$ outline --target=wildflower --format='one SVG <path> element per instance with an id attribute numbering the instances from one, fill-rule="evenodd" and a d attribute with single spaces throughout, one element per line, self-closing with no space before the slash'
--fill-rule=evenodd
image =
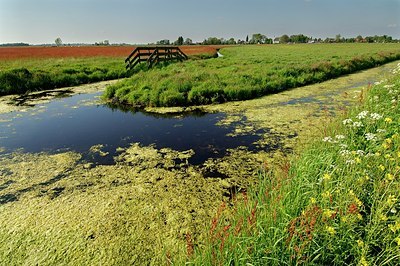
<path id="1" fill-rule="evenodd" d="M 343 135 L 336 135 L 335 138 L 339 140 L 345 139 L 345 136 Z"/>
<path id="2" fill-rule="evenodd" d="M 383 116 L 377 113 L 373 113 L 369 116 L 374 120 L 381 120 L 379 119 L 383 118 Z"/>
<path id="3" fill-rule="evenodd" d="M 346 223 L 347 223 L 348 220 L 346 216 L 342 216 L 341 218 L 341 222 Z"/>
<path id="4" fill-rule="evenodd" d="M 389 224 L 388 227 L 393 233 L 395 233 L 400 230 L 400 222 L 398 221 L 396 221 L 395 224 Z"/>
<path id="5" fill-rule="evenodd" d="M 317 202 L 316 199 L 317 198 L 311 197 L 310 200 L 311 204 L 315 204 Z"/>
<path id="6" fill-rule="evenodd" d="M 382 129 L 377 129 L 377 133 L 386 133 L 386 130 Z"/>
<path id="7" fill-rule="evenodd" d="M 390 147 L 385 141 L 382 145 L 382 148 L 387 149 L 391 148 Z"/>
<path id="8" fill-rule="evenodd" d="M 336 234 L 336 232 L 334 228 L 330 226 L 326 226 L 326 230 L 329 234 L 334 235 Z"/>
<path id="9" fill-rule="evenodd" d="M 364 151 L 360 150 L 358 150 L 357 149 L 356 154 L 360 156 L 364 156 L 365 152 L 364 154 Z"/>
<path id="10" fill-rule="evenodd" d="M 328 191 L 326 191 L 321 194 L 323 198 L 330 198 L 331 197 L 331 193 Z"/>
<path id="11" fill-rule="evenodd" d="M 380 164 L 378 168 L 382 171 L 386 170 L 385 169 L 385 165 L 384 167 L 381 163 L 381 166 Z"/>
<path id="12" fill-rule="evenodd" d="M 400 158 L 400 151 L 398 152 L 397 153 L 397 157 Z"/>
<path id="13" fill-rule="evenodd" d="M 339 151 L 339 154 L 342 156 L 346 156 L 350 155 L 351 152 L 348 150 L 343 150 Z"/>
<path id="14" fill-rule="evenodd" d="M 352 119 L 346 119 L 342 121 L 343 125 L 348 125 L 353 123 Z"/>
<path id="15" fill-rule="evenodd" d="M 394 241 L 398 244 L 396 245 L 400 246 L 400 237 L 395 238 Z"/>
<path id="16" fill-rule="evenodd" d="M 356 159 L 355 157 L 355 162 L 359 164 L 361 163 L 361 159 L 357 157 Z"/>
<path id="17" fill-rule="evenodd" d="M 363 218 L 361 214 L 359 212 L 357 215 L 357 219 L 361 221 L 362 219 L 363 221 Z"/>
<path id="18" fill-rule="evenodd" d="M 333 216 L 336 212 L 332 210 L 326 209 L 328 210 L 324 210 L 323 215 L 323 217 L 328 218 L 334 217 Z"/>
<path id="19" fill-rule="evenodd" d="M 391 155 L 389 154 L 385 154 L 384 158 L 385 157 L 387 159 L 391 159 Z"/>
<path id="20" fill-rule="evenodd" d="M 394 121 L 389 117 L 386 117 L 385 120 L 385 122 L 390 124 L 391 123 Z"/>
<path id="21" fill-rule="evenodd" d="M 377 152 L 376 151 L 375 156 L 379 157 L 380 155 L 381 157 L 381 153 Z"/>
<path id="22" fill-rule="evenodd" d="M 346 144 L 339 144 L 339 147 L 343 149 L 345 149 L 349 146 Z"/>
<path id="23" fill-rule="evenodd" d="M 370 141 L 374 141 L 378 139 L 377 138 L 375 134 L 371 133 L 366 133 L 365 136 L 366 140 Z"/>
<path id="24" fill-rule="evenodd" d="M 326 142 L 332 143 L 333 141 L 334 140 L 330 137 L 327 137 L 323 138 L 324 139 L 321 141 Z"/>
<path id="25" fill-rule="evenodd" d="M 358 246 L 361 247 L 365 246 L 364 245 L 364 242 L 360 239 L 356 241 Z"/>
<path id="26" fill-rule="evenodd" d="M 386 86 L 382 86 L 387 89 L 392 88 L 396 85 L 384 85 Z"/>
<path id="27" fill-rule="evenodd" d="M 389 195 L 388 199 L 387 200 L 387 204 L 390 206 L 396 203 L 397 200 L 395 196 L 393 195 Z"/>
<path id="28" fill-rule="evenodd" d="M 386 215 L 382 214 L 380 214 L 379 219 L 382 221 L 387 221 L 388 219 L 388 217 Z"/>
<path id="29" fill-rule="evenodd" d="M 331 180 L 331 176 L 329 174 L 325 173 L 323 176 L 323 180 L 326 181 L 327 181 Z"/>
<path id="30" fill-rule="evenodd" d="M 364 125 L 362 123 L 357 121 L 358 122 L 354 122 L 353 125 L 353 127 L 358 128 L 356 127 L 361 127 Z"/>
<path id="31" fill-rule="evenodd" d="M 394 179 L 394 175 L 393 175 L 389 173 L 387 174 L 386 175 L 386 179 L 389 181 L 393 181 Z"/>
<path id="32" fill-rule="evenodd" d="M 363 111 L 359 113 L 356 117 L 359 119 L 367 118 L 365 117 L 367 116 L 369 112 L 367 111 Z"/>
<path id="33" fill-rule="evenodd" d="M 356 163 L 355 162 L 354 160 L 346 160 L 346 162 L 344 162 L 348 165 L 352 165 Z"/>
<path id="34" fill-rule="evenodd" d="M 369 265 L 367 261 L 363 255 L 360 260 L 360 265 L 363 266 L 368 266 Z"/>

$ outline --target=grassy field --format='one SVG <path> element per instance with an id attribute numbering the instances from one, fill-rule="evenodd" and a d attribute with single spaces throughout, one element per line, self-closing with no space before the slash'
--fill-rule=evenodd
<path id="1" fill-rule="evenodd" d="M 169 65 L 165 67 L 137 73 L 132 77 L 108 88 L 103 98 L 137 106 L 176 106 L 197 105 L 249 99 L 291 88 L 319 82 L 342 75 L 377 66 L 400 58 L 400 44 L 320 44 L 310 45 L 279 45 L 257 46 L 244 46 L 221 49 L 223 57 L 205 60 L 191 61 Z"/>
<path id="2" fill-rule="evenodd" d="M 21 94 L 30 91 L 37 91 L 77 85 L 127 77 L 140 70 L 145 69 L 143 65 L 132 71 L 126 71 L 124 60 L 135 47 L 129 46 L 119 46 L 101 47 L 92 46 L 88 47 L 12 47 L 0 48 L 0 95 L 17 94 Z M 208 58 L 214 56 L 217 46 L 183 46 L 182 49 L 190 58 Z"/>
<path id="3" fill-rule="evenodd" d="M 397 77 L 379 82 L 360 94 L 360 100 L 363 104 L 355 108 L 326 128 L 321 137 L 291 162 L 282 163 L 280 170 L 271 170 L 267 167 L 260 172 L 259 184 L 250 192 L 237 197 L 234 201 L 236 211 L 233 218 L 222 215 L 226 205 L 222 205 L 212 221 L 208 245 L 198 249 L 191 261 L 196 265 L 269 265 L 400 265 L 400 129 L 400 63 L 395 72 Z"/>

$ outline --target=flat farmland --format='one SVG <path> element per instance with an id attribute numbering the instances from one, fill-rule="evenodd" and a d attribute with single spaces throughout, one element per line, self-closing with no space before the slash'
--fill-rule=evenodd
<path id="1" fill-rule="evenodd" d="M 25 93 L 31 91 L 48 90 L 58 88 L 128 77 L 137 72 L 146 68 L 143 64 L 132 71 L 126 71 L 124 60 L 133 50 L 135 46 L 83 46 L 81 47 L 4 47 L 0 48 L 0 95 L 17 94 Z M 191 58 L 209 58 L 215 56 L 218 46 L 182 46 L 181 49 Z"/>
<path id="2" fill-rule="evenodd" d="M 61 58 L 77 58 L 100 57 L 118 57 L 122 58 L 127 57 L 136 46 L 84 46 L 62 47 L 29 47 L 6 47 L 0 48 L 0 60 L 9 60 L 32 59 Z M 216 53 L 216 49 L 223 46 L 194 46 L 180 46 L 181 50 L 186 54 L 190 56 L 192 55 L 207 54 L 212 55 Z"/>

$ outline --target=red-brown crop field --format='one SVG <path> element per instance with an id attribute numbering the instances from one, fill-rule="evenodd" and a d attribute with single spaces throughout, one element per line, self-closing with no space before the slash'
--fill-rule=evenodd
<path id="1" fill-rule="evenodd" d="M 40 58 L 61 58 L 72 57 L 76 58 L 87 57 L 125 57 L 129 55 L 135 47 L 133 46 L 83 46 L 77 47 L 72 47 L 4 47 L 0 48 L 0 60 L 13 60 L 17 59 Z M 209 54 L 214 54 L 220 46 L 207 46 L 193 45 L 191 46 L 182 46 L 180 47 L 183 52 L 188 55 Z"/>

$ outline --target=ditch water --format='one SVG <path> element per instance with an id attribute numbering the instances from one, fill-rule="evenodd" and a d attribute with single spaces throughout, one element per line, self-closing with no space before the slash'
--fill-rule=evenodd
<path id="1" fill-rule="evenodd" d="M 83 94 L 68 97 L 55 99 L 46 104 L 41 104 L 29 109 L 25 112 L 16 112 L 5 114 L 0 114 L 0 150 L 3 154 L 22 149 L 25 152 L 56 152 L 70 150 L 82 153 L 85 160 L 98 164 L 114 164 L 113 157 L 117 154 L 116 149 L 120 147 L 127 147 L 132 143 L 138 142 L 144 146 L 154 144 L 156 148 L 169 148 L 180 151 L 194 149 L 195 155 L 188 161 L 192 164 L 201 164 L 209 158 L 215 158 L 224 156 L 227 149 L 245 146 L 250 150 L 257 149 L 253 143 L 260 138 L 259 134 L 231 137 L 226 135 L 232 131 L 234 126 L 216 126 L 217 122 L 224 118 L 224 113 L 203 113 L 199 112 L 175 115 L 159 115 L 113 108 L 103 104 L 87 104 L 95 102 L 101 93 Z M 94 155 L 89 152 L 90 147 L 99 144 L 105 145 L 100 149 L 109 155 L 104 156 Z"/>

